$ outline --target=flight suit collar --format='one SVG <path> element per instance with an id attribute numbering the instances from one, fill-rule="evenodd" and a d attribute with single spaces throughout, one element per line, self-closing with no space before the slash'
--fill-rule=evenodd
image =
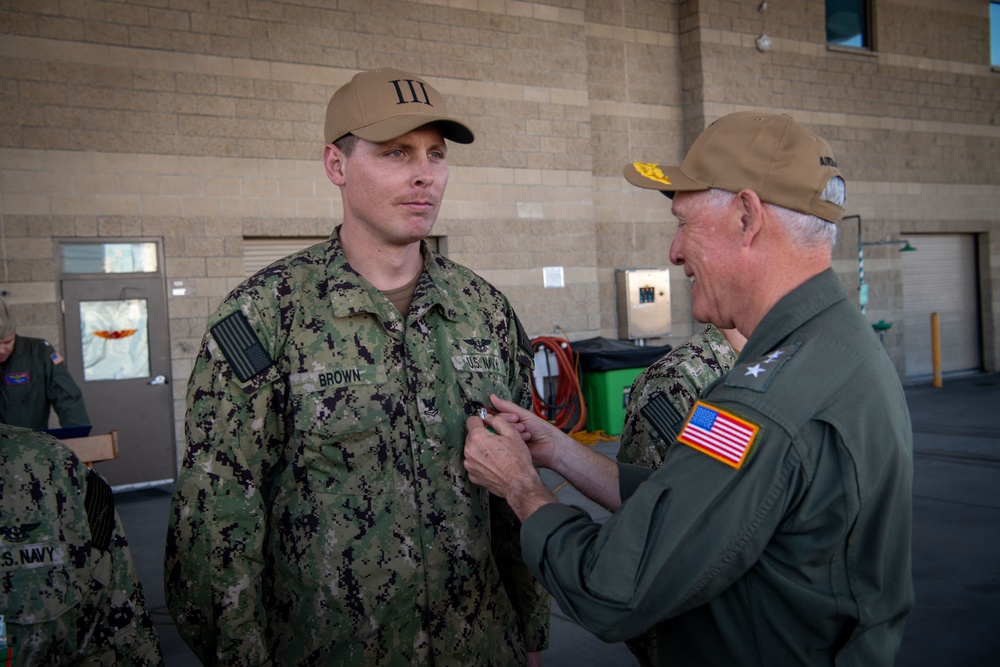
<path id="1" fill-rule="evenodd" d="M 756 359 L 765 355 L 775 348 L 793 332 L 809 320 L 846 298 L 841 282 L 831 267 L 814 276 L 785 296 L 767 313 L 749 339 L 740 356 L 739 362 Z"/>

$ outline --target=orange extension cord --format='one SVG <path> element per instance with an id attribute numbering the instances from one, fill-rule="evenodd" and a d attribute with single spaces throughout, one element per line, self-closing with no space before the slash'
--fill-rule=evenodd
<path id="1" fill-rule="evenodd" d="M 578 372 L 578 359 L 567 339 L 543 336 L 539 336 L 531 339 L 533 351 L 537 353 L 542 350 L 555 359 L 558 372 L 554 389 L 548 392 L 546 398 L 542 397 L 532 381 L 533 411 L 539 416 L 550 421 L 563 431 L 570 434 L 583 430 L 587 415 L 586 407 Z"/>

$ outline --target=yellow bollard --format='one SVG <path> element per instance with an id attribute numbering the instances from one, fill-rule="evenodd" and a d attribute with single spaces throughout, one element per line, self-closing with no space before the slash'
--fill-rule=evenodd
<path id="1" fill-rule="evenodd" d="M 936 311 L 931 314 L 931 337 L 932 353 L 933 375 L 933 386 L 939 388 L 943 386 L 941 371 L 940 336 L 940 331 L 939 316 Z"/>

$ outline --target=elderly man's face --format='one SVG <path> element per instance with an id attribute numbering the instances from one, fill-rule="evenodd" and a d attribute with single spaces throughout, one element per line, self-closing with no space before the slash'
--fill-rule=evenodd
<path id="1" fill-rule="evenodd" d="M 741 282 L 739 274 L 742 245 L 740 215 L 736 198 L 722 206 L 711 204 L 711 195 L 704 192 L 679 192 L 674 196 L 672 210 L 678 221 L 678 230 L 671 244 L 670 259 L 673 264 L 684 267 L 685 275 L 691 279 L 692 315 L 698 321 L 712 323 L 721 328 L 733 328 L 740 297 L 737 289 Z"/>
<path id="2" fill-rule="evenodd" d="M 13 333 L 8 336 L 0 338 L 0 363 L 4 363 L 11 355 L 13 351 L 16 339 L 16 334 Z"/>

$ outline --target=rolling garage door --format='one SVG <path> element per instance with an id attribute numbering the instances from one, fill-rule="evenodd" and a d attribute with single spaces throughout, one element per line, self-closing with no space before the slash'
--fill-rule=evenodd
<path id="1" fill-rule="evenodd" d="M 904 341 L 907 379 L 920 379 L 932 376 L 931 313 L 937 312 L 939 316 L 942 373 L 956 373 L 979 370 L 982 366 L 981 353 L 976 236 L 972 234 L 913 234 L 906 236 L 918 251 L 902 253 Z"/>

